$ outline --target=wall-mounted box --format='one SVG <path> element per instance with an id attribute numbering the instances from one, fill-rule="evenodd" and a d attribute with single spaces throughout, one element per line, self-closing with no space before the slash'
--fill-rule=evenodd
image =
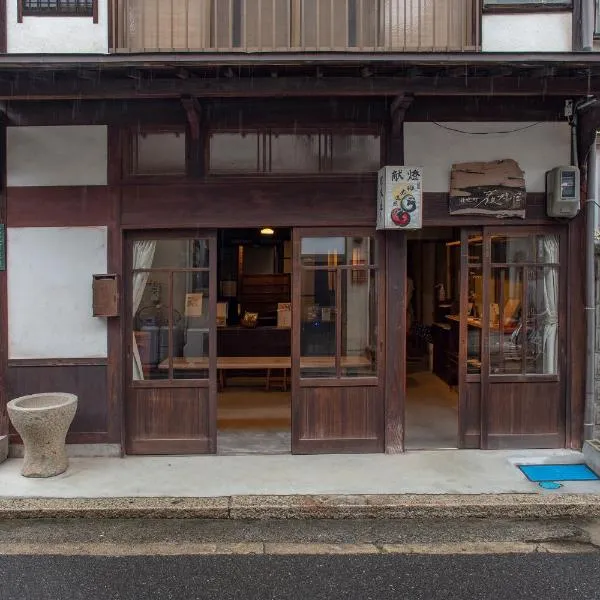
<path id="1" fill-rule="evenodd" d="M 580 175 L 579 168 L 574 166 L 558 166 L 546 173 L 546 212 L 549 217 L 562 218 L 572 218 L 576 216 L 580 209 Z"/>
<path id="2" fill-rule="evenodd" d="M 119 317 L 118 274 L 98 274 L 93 276 L 93 316 L 98 317 Z"/>

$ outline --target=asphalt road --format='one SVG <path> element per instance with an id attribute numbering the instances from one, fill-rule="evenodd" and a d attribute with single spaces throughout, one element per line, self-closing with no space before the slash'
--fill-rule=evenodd
<path id="1" fill-rule="evenodd" d="M 600 574 L 598 554 L 551 554 L 491 555 L 451 556 L 400 555 L 364 556 L 172 556 L 166 557 L 0 556 L 0 598 L 15 600 L 117 599 L 121 600 L 164 599 L 279 599 L 312 600 L 328 599 L 393 600 L 407 599 L 414 600 L 522 599 L 569 600 L 600 598 Z"/>

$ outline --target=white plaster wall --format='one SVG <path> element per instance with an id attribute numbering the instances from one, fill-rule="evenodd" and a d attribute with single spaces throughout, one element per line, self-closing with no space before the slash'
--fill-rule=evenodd
<path id="1" fill-rule="evenodd" d="M 408 122 L 404 124 L 405 140 L 405 164 L 423 167 L 423 183 L 425 192 L 448 192 L 452 163 L 476 161 L 487 161 L 511 158 L 517 161 L 524 172 L 527 191 L 534 192 L 545 192 L 545 172 L 553 167 L 570 163 L 570 128 L 566 122 L 547 122 L 536 124 L 520 122 L 503 122 L 463 123 L 457 122 L 443 123 L 439 125 L 471 133 L 458 133 L 428 122 Z M 511 133 L 491 133 L 510 131 L 528 126 L 534 125 L 528 128 Z M 479 135 L 483 132 L 490 134 Z"/>
<path id="2" fill-rule="evenodd" d="M 31 186 L 107 185 L 107 127 L 103 125 L 93 126 L 52 126 L 30 127 L 7 127 L 7 176 L 8 186 L 20 187 Z"/>
<path id="3" fill-rule="evenodd" d="M 489 52 L 572 52 L 572 12 L 546 14 L 537 12 L 528 14 L 488 14 L 482 16 L 482 51 Z"/>
<path id="4" fill-rule="evenodd" d="M 68 227 L 64 228 L 8 228 L 7 235 L 8 323 L 9 359 L 72 358 L 107 357 L 107 329 L 106 320 L 92 316 L 92 275 L 107 272 L 107 231 L 105 227 Z"/>
<path id="5" fill-rule="evenodd" d="M 22 23 L 17 23 L 17 6 L 18 0 L 7 0 L 7 53 L 54 54 L 68 53 L 87 54 L 108 54 L 108 0 L 99 0 L 98 9 L 98 23 L 93 23 L 92 17 L 24 17 Z"/>

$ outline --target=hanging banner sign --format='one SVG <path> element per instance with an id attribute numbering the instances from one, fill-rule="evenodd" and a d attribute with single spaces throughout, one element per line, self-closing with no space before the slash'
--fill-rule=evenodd
<path id="1" fill-rule="evenodd" d="M 421 167 L 397 166 L 385 166 L 378 172 L 377 209 L 377 230 L 399 230 L 418 229 L 422 228 L 422 171 Z"/>
<path id="2" fill-rule="evenodd" d="M 526 213 L 526 195 L 524 173 L 520 168 L 517 162 L 511 159 L 506 159 L 490 162 L 476 162 L 453 164 L 451 172 L 449 202 L 449 211 L 451 215 L 481 215 L 494 216 L 500 218 L 517 217 L 525 219 Z"/>

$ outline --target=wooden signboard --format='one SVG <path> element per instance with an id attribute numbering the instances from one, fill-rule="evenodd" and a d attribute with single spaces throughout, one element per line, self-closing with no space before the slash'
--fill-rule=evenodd
<path id="1" fill-rule="evenodd" d="M 449 203 L 449 211 L 451 215 L 486 215 L 501 218 L 513 217 L 526 218 L 526 195 L 524 175 L 517 162 L 511 159 L 505 159 L 491 162 L 474 162 L 453 164 L 451 173 Z"/>

